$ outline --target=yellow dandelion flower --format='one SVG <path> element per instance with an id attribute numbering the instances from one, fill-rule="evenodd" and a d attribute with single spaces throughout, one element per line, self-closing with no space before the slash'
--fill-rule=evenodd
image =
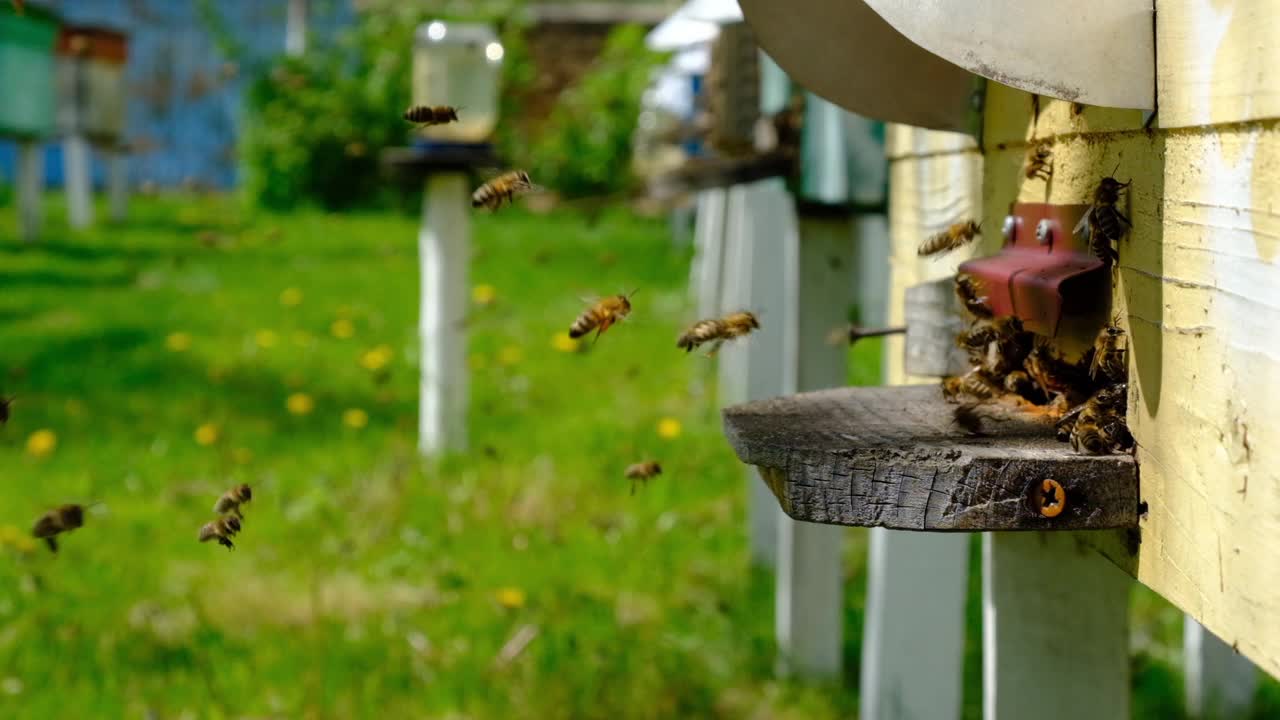
<path id="1" fill-rule="evenodd" d="M 580 340 L 570 337 L 568 333 L 563 331 L 554 335 L 552 339 L 552 347 L 557 350 L 563 352 L 574 352 L 578 350 L 580 345 Z"/>
<path id="2" fill-rule="evenodd" d="M 660 420 L 657 426 L 657 432 L 660 437 L 664 439 L 674 439 L 680 436 L 682 429 L 682 425 L 678 419 L 667 417 Z"/>
<path id="3" fill-rule="evenodd" d="M 526 603 L 526 594 L 522 589 L 514 587 L 504 587 L 496 591 L 495 596 L 496 601 L 503 607 L 509 609 L 517 609 L 523 607 Z"/>
<path id="4" fill-rule="evenodd" d="M 36 457 L 45 457 L 51 454 L 56 449 L 57 441 L 56 435 L 52 430 L 46 429 L 41 429 L 32 433 L 28 438 L 26 444 L 26 449 L 29 454 Z"/>
<path id="5" fill-rule="evenodd" d="M 519 346 L 511 345 L 502 348 L 499 352 L 497 360 L 500 365 L 505 366 L 512 366 L 518 364 L 522 359 L 522 351 Z"/>
<path id="6" fill-rule="evenodd" d="M 288 307 L 294 307 L 300 305 L 303 299 L 303 294 L 301 290 L 295 287 L 290 287 L 283 290 L 279 296 L 279 300 L 282 305 Z"/>
<path id="7" fill-rule="evenodd" d="M 343 424 L 348 427 L 354 429 L 359 429 L 363 428 L 368 424 L 369 418 L 368 413 L 362 409 L 356 408 L 350 408 L 344 411 L 342 418 Z"/>
<path id="8" fill-rule="evenodd" d="M 15 526 L 11 525 L 0 526 L 0 545 L 11 545 L 16 544 L 17 540 L 25 534 Z"/>
<path id="9" fill-rule="evenodd" d="M 485 306 L 492 304 L 496 298 L 496 288 L 488 284 L 477 284 L 472 289 L 472 300 L 476 305 Z"/>
<path id="10" fill-rule="evenodd" d="M 253 459 L 254 455 L 250 449 L 242 447 L 237 447 L 232 450 L 232 459 L 238 464 L 244 465 L 250 463 Z"/>
<path id="11" fill-rule="evenodd" d="M 165 340 L 165 348 L 171 352 L 185 352 L 191 347 L 191 336 L 185 332 L 175 332 L 168 335 Z"/>
<path id="12" fill-rule="evenodd" d="M 218 425 L 214 423 L 206 423 L 199 426 L 194 433 L 194 438 L 197 444 L 204 446 L 208 446 L 212 445 L 218 441 L 220 437 L 220 429 Z"/>
<path id="13" fill-rule="evenodd" d="M 353 323 L 348 319 L 344 317 L 340 317 L 331 324 L 330 331 L 333 336 L 338 339 L 350 339 L 355 333 L 355 328 Z"/>
<path id="14" fill-rule="evenodd" d="M 267 349 L 274 347 L 278 344 L 278 336 L 273 330 L 258 330 L 255 334 L 255 342 L 260 348 Z"/>
<path id="15" fill-rule="evenodd" d="M 371 372 L 376 372 L 385 368 L 390 362 L 393 356 L 393 352 L 389 346 L 385 345 L 380 345 L 366 351 L 360 356 L 360 365 Z"/>
<path id="16" fill-rule="evenodd" d="M 289 412 L 294 415 L 306 415 L 313 411 L 314 407 L 314 401 L 312 397 L 305 393 L 298 392 L 290 395 L 286 401 L 286 407 Z"/>

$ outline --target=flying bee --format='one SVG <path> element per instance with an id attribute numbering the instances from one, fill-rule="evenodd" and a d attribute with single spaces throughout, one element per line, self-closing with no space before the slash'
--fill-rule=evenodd
<path id="1" fill-rule="evenodd" d="M 1048 181 L 1052 174 L 1052 152 L 1049 144 L 1042 142 L 1028 148 L 1024 173 L 1027 179 L 1039 178 Z"/>
<path id="2" fill-rule="evenodd" d="M 60 533 L 69 532 L 83 526 L 85 506 L 77 504 L 64 504 L 47 512 L 38 519 L 33 527 L 32 534 L 36 539 L 44 539 L 51 551 L 55 553 L 59 550 L 56 537 Z"/>
<path id="3" fill-rule="evenodd" d="M 201 544 L 215 538 L 221 546 L 222 545 L 233 551 L 234 546 L 230 539 L 241 530 L 240 520 L 234 516 L 224 516 L 208 523 L 201 527 L 198 537 Z"/>
<path id="4" fill-rule="evenodd" d="M 972 220 L 954 223 L 945 230 L 928 237 L 919 247 L 918 256 L 927 256 L 956 249 L 972 241 L 981 232 L 980 225 Z"/>
<path id="5" fill-rule="evenodd" d="M 440 125 L 458 121 L 457 111 L 461 108 L 450 106 L 438 106 L 416 105 L 405 110 L 402 117 L 406 121 L 425 126 Z"/>
<path id="6" fill-rule="evenodd" d="M 1121 238 L 1133 224 L 1117 207 L 1121 193 L 1129 186 L 1131 182 L 1121 183 L 1113 177 L 1103 177 L 1095 191 L 1092 204 L 1082 217 L 1073 230 L 1073 235 L 1083 237 L 1087 236 L 1090 250 L 1105 263 L 1109 264 L 1118 260 L 1118 253 L 1112 244 Z"/>
<path id="7" fill-rule="evenodd" d="M 627 317 L 631 311 L 630 297 L 634 295 L 636 290 L 626 295 L 614 295 L 603 298 L 597 301 L 580 314 L 572 324 L 569 331 L 569 337 L 575 339 L 583 336 L 593 330 L 597 330 L 593 342 L 597 341 L 599 336 L 615 323 Z"/>
<path id="8" fill-rule="evenodd" d="M 729 313 L 721 318 L 702 320 L 689 327 L 677 340 L 677 347 L 689 352 L 706 343 L 712 343 L 707 355 L 712 356 L 725 341 L 748 335 L 754 330 L 761 328 L 758 319 L 754 313 L 747 311 Z"/>
<path id="9" fill-rule="evenodd" d="M 7 424 L 11 414 L 11 406 L 15 398 L 0 396 L 0 425 Z"/>
<path id="10" fill-rule="evenodd" d="M 652 478 L 662 473 L 662 469 L 660 465 L 657 461 L 645 461 L 629 465 L 625 471 L 625 477 L 632 480 L 631 487 L 631 494 L 635 495 L 636 485 L 637 481 L 646 482 Z"/>
<path id="11" fill-rule="evenodd" d="M 963 307 L 973 316 L 979 318 L 988 318 L 992 316 L 992 311 L 982 287 L 980 280 L 966 273 L 958 273 L 955 277 L 955 291 Z"/>
<path id="12" fill-rule="evenodd" d="M 250 486 L 242 483 L 232 488 L 218 498 L 213 510 L 220 515 L 232 513 L 238 518 L 244 518 L 240 506 L 252 500 L 252 494 Z"/>
<path id="13" fill-rule="evenodd" d="M 483 184 L 475 190 L 472 196 L 472 207 L 484 207 L 494 211 L 500 209 L 504 203 L 513 203 L 515 198 L 535 189 L 527 172 L 522 170 L 515 170 L 500 175 Z"/>
<path id="14" fill-rule="evenodd" d="M 1095 340 L 1093 357 L 1089 369 L 1090 378 L 1096 381 L 1108 380 L 1115 381 L 1122 381 L 1126 379 L 1127 371 L 1127 349 L 1123 343 L 1125 331 L 1114 323 L 1100 330 Z"/>

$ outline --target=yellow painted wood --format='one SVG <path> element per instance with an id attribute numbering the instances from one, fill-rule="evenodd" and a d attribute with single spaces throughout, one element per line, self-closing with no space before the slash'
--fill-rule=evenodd
<path id="1" fill-rule="evenodd" d="M 928 130 L 902 125 L 889 125 L 885 143 L 890 157 L 890 198 L 889 217 L 892 248 L 890 259 L 891 267 L 889 325 L 899 325 L 905 320 L 904 295 L 908 286 L 953 275 L 957 265 L 978 253 L 977 245 L 993 242 L 998 247 L 999 223 L 986 228 L 983 243 L 931 258 L 919 258 L 915 250 L 927 236 L 961 220 L 978 217 L 980 211 L 982 158 L 973 139 L 960 134 Z M 908 377 L 904 365 L 904 341 L 902 336 L 888 336 L 886 344 L 886 378 L 889 385 L 913 382 L 937 382 L 936 378 Z"/>
<path id="2" fill-rule="evenodd" d="M 1028 94 L 991 84 L 988 94 L 988 134 L 997 129 L 1007 138 L 1000 149 L 989 146 L 983 180 L 983 206 L 988 224 L 999 220 L 1012 200 L 1086 203 L 1099 178 L 1114 171 L 1121 180 L 1133 180 L 1126 209 L 1135 226 L 1123 245 L 1113 303 L 1130 335 L 1131 427 L 1137 440 L 1143 498 L 1149 506 L 1136 565 L 1136 576 L 1270 672 L 1280 676 L 1280 467 L 1280 199 L 1280 121 L 1146 131 L 1137 116 L 1128 127 L 1118 127 L 1115 111 L 1086 108 L 1082 120 L 1067 108 L 1050 107 L 1033 122 Z M 1053 147 L 1054 173 L 1051 182 L 1024 179 L 1021 169 L 1027 142 L 1016 140 L 1019 121 L 1025 137 L 1048 138 Z M 905 233 L 893 233 L 895 259 L 907 250 Z M 1080 131 L 1080 125 L 1098 119 L 1111 131 Z M 910 198 L 894 199 L 890 206 L 911 210 Z M 899 216 L 893 226 L 906 229 L 912 223 Z"/>
<path id="3" fill-rule="evenodd" d="M 1162 127 L 1178 127 L 1280 118 L 1280 42 L 1280 14 L 1274 0 L 1157 0 L 1157 59 L 1159 122 Z"/>

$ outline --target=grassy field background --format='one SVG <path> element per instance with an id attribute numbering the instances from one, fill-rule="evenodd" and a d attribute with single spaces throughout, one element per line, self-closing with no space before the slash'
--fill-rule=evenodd
<path id="1" fill-rule="evenodd" d="M 742 470 L 720 435 L 710 361 L 676 351 L 673 338 L 687 317 L 688 250 L 671 247 L 665 223 L 617 212 L 590 222 L 568 211 L 540 217 L 517 211 L 475 218 L 471 283 L 472 453 L 424 465 L 416 459 L 417 219 L 391 214 L 248 215 L 229 198 L 137 199 L 129 224 L 73 234 L 55 221 L 37 246 L 17 243 L 11 207 L 0 213 L 0 391 L 17 396 L 10 423 L 0 429 L 0 718 L 366 718 L 835 718 L 855 716 L 866 536 L 851 530 L 849 543 L 845 688 L 773 679 L 772 579 L 746 563 Z M 1177 647 L 1181 615 L 1148 592 L 1135 592 L 1135 717 L 1180 717 Z M 634 316 L 586 350 L 574 349 L 563 335 L 586 295 L 638 288 Z M 250 482 L 255 493 L 234 553 L 194 540 L 217 495 L 236 482 Z M 36 516 L 59 502 L 102 501 L 54 557 L 26 536 Z M 974 572 L 966 676 L 966 717 L 980 716 L 979 610 Z M 666 472 L 632 497 L 621 472 L 628 463 L 652 456 Z M 851 379 L 873 381 L 881 348 L 865 341 L 850 358 Z M 503 659 L 503 644 L 533 635 L 520 654 Z"/>

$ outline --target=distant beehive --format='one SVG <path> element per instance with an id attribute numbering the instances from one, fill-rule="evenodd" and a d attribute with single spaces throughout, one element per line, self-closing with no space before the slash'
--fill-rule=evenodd
<path id="1" fill-rule="evenodd" d="M 711 63 L 706 79 L 706 107 L 709 115 L 708 142 L 719 154 L 734 156 L 751 154 L 753 150 L 755 125 L 760 113 L 760 81 L 759 50 L 750 28 L 744 23 L 740 22 L 722 26 L 720 33 L 712 48 Z"/>

